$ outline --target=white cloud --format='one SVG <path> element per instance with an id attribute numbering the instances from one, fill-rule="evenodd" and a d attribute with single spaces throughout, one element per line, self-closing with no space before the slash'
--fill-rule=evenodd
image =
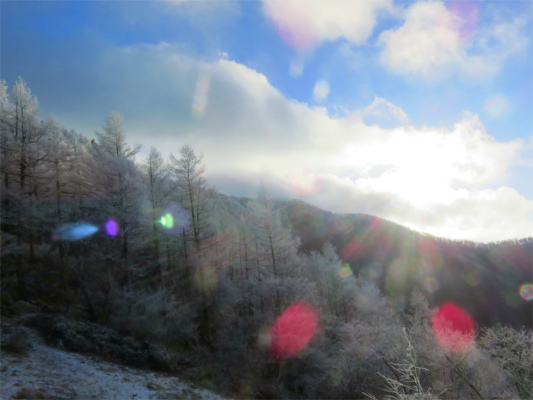
<path id="1" fill-rule="evenodd" d="M 376 96 L 371 104 L 363 109 L 361 114 L 363 118 L 373 117 L 379 120 L 393 120 L 406 124 L 409 120 L 408 115 L 404 112 L 402 108 L 393 104 L 382 98 Z"/>
<path id="2" fill-rule="evenodd" d="M 340 38 L 344 38 L 354 43 L 361 44 L 365 43 L 372 33 L 377 23 L 377 15 L 380 10 L 392 10 L 392 0 L 354 1 L 348 2 L 340 1 L 328 2 L 324 1 L 290 0 L 283 1 L 273 0 L 263 0 L 264 13 L 272 20 L 283 39 L 290 45 L 300 50 L 308 50 L 325 41 L 332 41 Z"/>
<path id="3" fill-rule="evenodd" d="M 365 113 L 392 117 L 405 122 L 408 118 L 402 108 L 378 97 L 364 110 L 356 110 L 343 117 L 331 117 L 324 107 L 314 107 L 286 99 L 262 74 L 234 61 L 221 58 L 214 62 L 206 62 L 181 54 L 179 48 L 168 44 L 136 46 L 109 51 L 102 63 L 106 70 L 98 86 L 109 86 L 109 102 L 125 115 L 125 125 L 131 142 L 143 144 L 146 150 L 153 144 L 167 157 L 170 152 L 177 154 L 185 142 L 204 154 L 210 181 L 226 194 L 254 195 L 261 180 L 276 194 L 300 198 L 331 211 L 374 214 L 437 235 L 478 240 L 495 240 L 530 235 L 533 230 L 533 201 L 527 200 L 513 189 L 503 186 L 486 190 L 486 186 L 505 180 L 510 166 L 521 157 L 525 145 L 522 140 L 499 142 L 489 135 L 477 115 L 468 113 L 449 129 L 401 127 L 388 129 L 375 125 L 368 126 L 363 120 Z M 194 116 L 192 106 L 198 78 L 209 81 L 208 96 L 204 113 Z"/>
<path id="4" fill-rule="evenodd" d="M 421 1 L 410 6 L 405 13 L 405 22 L 401 27 L 382 32 L 377 43 L 382 46 L 381 61 L 391 71 L 402 74 L 421 75 L 425 77 L 438 78 L 451 74 L 466 74 L 470 76 L 488 76 L 497 73 L 510 56 L 521 52 L 526 48 L 529 40 L 524 29 L 528 20 L 522 16 L 510 21 L 493 23 L 486 27 L 472 27 L 472 13 L 463 14 L 445 6 L 441 1 Z M 470 32 L 465 40 L 464 25 L 469 25 Z"/>

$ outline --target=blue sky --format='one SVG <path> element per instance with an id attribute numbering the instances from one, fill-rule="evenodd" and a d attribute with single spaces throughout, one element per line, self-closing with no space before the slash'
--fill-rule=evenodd
<path id="1" fill-rule="evenodd" d="M 528 236 L 533 233 L 533 123 L 532 6 L 530 1 L 347 1 L 266 0 L 262 1 L 4 1 L 0 4 L 1 24 L 0 74 L 10 87 L 20 75 L 39 99 L 42 117 L 54 114 L 65 126 L 92 136 L 112 110 L 122 113 L 130 142 L 143 144 L 143 156 L 153 144 L 167 157 L 186 143 L 205 155 L 210 182 L 225 194 L 254 195 L 262 181 L 274 194 L 299 198 L 334 212 L 371 213 L 435 235 L 486 241 Z"/>

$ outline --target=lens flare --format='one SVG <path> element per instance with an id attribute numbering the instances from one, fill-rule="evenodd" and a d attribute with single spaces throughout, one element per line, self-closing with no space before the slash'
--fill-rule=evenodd
<path id="1" fill-rule="evenodd" d="M 165 215 L 161 217 L 160 221 L 161 225 L 168 229 L 170 229 L 174 227 L 174 220 L 173 216 L 169 213 L 166 213 Z"/>
<path id="2" fill-rule="evenodd" d="M 162 213 L 161 217 L 154 222 L 159 224 L 163 227 L 166 234 L 173 235 L 181 235 L 185 232 L 183 231 L 188 229 L 189 223 L 189 212 L 185 210 L 179 205 L 174 202 L 166 207 Z"/>
<path id="3" fill-rule="evenodd" d="M 54 232 L 52 236 L 52 240 L 57 241 L 74 241 L 79 240 L 92 235 L 98 231 L 98 228 L 92 225 L 88 224 L 81 223 L 75 224 L 66 224 L 59 228 Z"/>
<path id="4" fill-rule="evenodd" d="M 432 277 L 428 277 L 426 278 L 425 278 L 422 284 L 422 285 L 428 292 L 429 293 L 433 293 L 438 290 L 440 286 L 436 278 Z"/>
<path id="5" fill-rule="evenodd" d="M 480 12 L 479 7 L 477 6 L 475 1 L 463 0 L 458 1 L 457 0 L 447 3 L 446 6 L 447 10 L 453 14 L 458 19 L 459 27 L 459 33 L 460 39 L 464 42 L 468 41 L 475 31 L 478 23 Z"/>
<path id="6" fill-rule="evenodd" d="M 481 279 L 479 275 L 479 273 L 473 271 L 468 273 L 467 273 L 464 279 L 469 285 L 474 287 L 478 285 L 480 283 Z"/>
<path id="7" fill-rule="evenodd" d="M 496 118 L 500 116 L 506 112 L 508 108 L 508 102 L 506 97 L 502 95 L 494 95 L 484 103 L 484 108 L 487 113 L 494 118 Z"/>
<path id="8" fill-rule="evenodd" d="M 320 103 L 326 99 L 328 95 L 330 90 L 328 82 L 324 80 L 319 80 L 315 85 L 313 93 L 313 100 L 318 103 Z"/>
<path id="9" fill-rule="evenodd" d="M 352 238 L 341 250 L 340 255 L 341 259 L 346 260 L 354 260 L 360 257 L 364 252 L 365 248 L 365 244 L 363 241 L 359 241 Z"/>
<path id="10" fill-rule="evenodd" d="M 315 34 L 311 25 L 313 25 L 304 20 L 302 21 L 298 16 L 294 16 L 300 21 L 294 22 L 294 18 L 290 18 L 290 20 L 282 21 L 277 18 L 269 12 L 267 13 L 271 18 L 275 28 L 282 40 L 289 46 L 294 49 L 301 51 L 308 51 L 314 47 L 316 40 Z M 270 2 L 271 5 L 276 4 L 284 8 L 283 12 L 287 15 L 293 15 L 294 11 L 292 6 L 288 10 L 286 7 L 290 2 Z M 297 10 L 296 13 L 300 13 Z"/>
<path id="11" fill-rule="evenodd" d="M 208 100 L 210 85 L 209 79 L 205 76 L 201 76 L 197 81 L 193 98 L 192 111 L 193 117 L 200 118 L 204 116 L 208 104 Z"/>
<path id="12" fill-rule="evenodd" d="M 311 172 L 304 171 L 304 172 L 295 171 L 287 176 L 288 183 L 292 192 L 298 196 L 308 196 L 317 193 L 320 189 L 322 184 L 321 180 L 317 177 L 315 173 Z"/>
<path id="13" fill-rule="evenodd" d="M 109 236 L 113 237 L 117 235 L 119 230 L 119 226 L 117 222 L 112 219 L 110 219 L 106 222 L 105 227 L 106 231 L 108 235 Z"/>
<path id="14" fill-rule="evenodd" d="M 302 74 L 304 68 L 303 63 L 301 60 L 297 59 L 292 59 L 289 68 L 289 75 L 293 78 L 299 78 Z"/>
<path id="15" fill-rule="evenodd" d="M 343 265 L 342 266 L 339 271 L 339 276 L 343 278 L 349 276 L 353 275 L 352 271 L 349 264 L 347 263 Z"/>
<path id="16" fill-rule="evenodd" d="M 520 295 L 524 300 L 529 301 L 533 300 L 533 284 L 529 283 L 522 285 L 519 290 Z"/>
<path id="17" fill-rule="evenodd" d="M 440 307 L 433 316 L 431 322 L 434 332 L 439 343 L 443 349 L 450 351 L 463 351 L 469 348 L 473 340 L 474 332 L 474 324 L 472 318 L 464 311 L 453 303 L 445 303 Z"/>
<path id="18" fill-rule="evenodd" d="M 279 318 L 272 327 L 270 331 L 270 351 L 272 356 L 277 359 L 287 359 L 294 356 L 302 350 L 309 342 L 313 336 L 317 328 L 318 318 L 317 312 L 310 306 L 303 302 L 297 302 L 287 309 Z"/>
<path id="19" fill-rule="evenodd" d="M 216 271 L 208 265 L 201 265 L 196 268 L 194 276 L 194 282 L 197 289 L 205 293 L 211 293 L 217 287 L 218 281 L 218 277 Z"/>

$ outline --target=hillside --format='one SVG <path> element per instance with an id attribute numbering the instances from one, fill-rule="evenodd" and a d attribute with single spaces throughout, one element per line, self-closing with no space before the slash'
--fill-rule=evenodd
<path id="1" fill-rule="evenodd" d="M 173 398 L 207 400 L 222 399 L 222 397 L 206 390 L 196 388 L 192 385 L 168 374 L 158 373 L 105 361 L 98 357 L 69 352 L 65 349 L 47 346 L 42 339 L 29 328 L 3 323 L 2 330 L 4 335 L 17 334 L 19 339 L 18 352 L 2 351 L 2 361 L 0 395 L 1 399 L 21 398 L 42 399 L 71 399 L 76 398 L 89 399 L 152 399 Z"/>
<path id="2" fill-rule="evenodd" d="M 480 327 L 502 323 L 517 327 L 532 327 L 533 303 L 524 301 L 519 294 L 519 286 L 533 280 L 533 238 L 497 243 L 484 244 L 471 242 L 447 240 L 420 233 L 380 218 L 362 214 L 337 215 L 296 200 L 279 200 L 277 204 L 283 217 L 291 224 L 294 234 L 301 239 L 300 250 L 304 252 L 319 251 L 328 240 L 334 245 L 342 261 L 349 264 L 354 275 L 368 278 L 376 282 L 380 289 L 394 299 L 398 311 L 403 311 L 412 288 L 419 288 L 426 294 L 431 306 L 436 306 L 445 301 L 454 301 L 470 312 Z"/>

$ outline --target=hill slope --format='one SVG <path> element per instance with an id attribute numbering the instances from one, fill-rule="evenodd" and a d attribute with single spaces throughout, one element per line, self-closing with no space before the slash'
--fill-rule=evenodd
<path id="1" fill-rule="evenodd" d="M 294 234 L 300 237 L 301 243 L 300 250 L 304 252 L 320 250 L 327 240 L 334 245 L 342 261 L 349 264 L 353 273 L 374 280 L 383 292 L 387 293 L 394 299 L 399 310 L 403 309 L 413 288 L 418 288 L 426 294 L 432 307 L 446 301 L 452 301 L 460 305 L 470 313 L 481 327 L 498 323 L 509 324 L 515 327 L 532 327 L 533 302 L 524 301 L 519 294 L 520 285 L 533 281 L 533 238 L 498 243 L 482 244 L 471 242 L 447 240 L 416 232 L 395 223 L 365 214 L 337 215 L 295 200 L 279 200 L 277 204 L 283 217 L 291 224 Z"/>

